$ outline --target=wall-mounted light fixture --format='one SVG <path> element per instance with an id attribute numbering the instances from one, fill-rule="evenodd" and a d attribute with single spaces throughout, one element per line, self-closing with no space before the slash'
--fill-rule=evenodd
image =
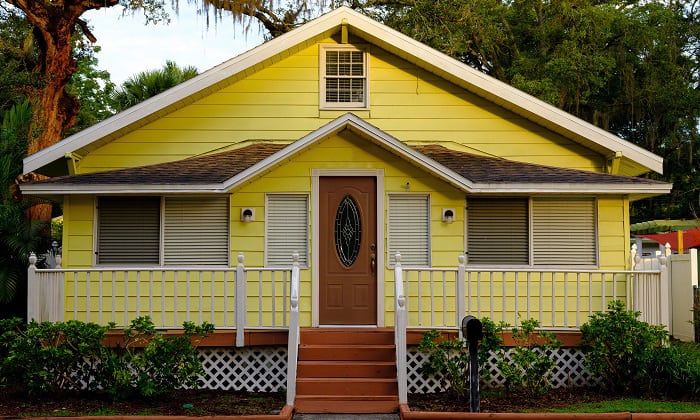
<path id="1" fill-rule="evenodd" d="M 405 190 L 408 192 L 410 189 L 410 182 L 406 182 L 404 186 Z"/>
<path id="2" fill-rule="evenodd" d="M 454 221 L 455 215 L 455 209 L 453 208 L 443 208 L 442 211 L 442 221 L 446 223 L 451 223 Z"/>
<path id="3" fill-rule="evenodd" d="M 254 217 L 254 209 L 250 208 L 242 208 L 241 211 L 241 221 L 246 223 L 255 220 Z"/>

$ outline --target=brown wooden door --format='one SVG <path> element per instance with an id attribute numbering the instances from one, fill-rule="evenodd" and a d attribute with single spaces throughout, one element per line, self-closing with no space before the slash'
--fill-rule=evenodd
<path id="1" fill-rule="evenodd" d="M 337 324 L 344 325 L 376 325 L 377 291 L 376 277 L 377 263 L 376 246 L 377 242 L 376 213 L 376 177 L 321 177 L 319 187 L 319 323 L 323 325 Z"/>

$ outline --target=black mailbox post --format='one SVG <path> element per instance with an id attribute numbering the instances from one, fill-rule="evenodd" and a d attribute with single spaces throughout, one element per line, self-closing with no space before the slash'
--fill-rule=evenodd
<path id="1" fill-rule="evenodd" d="M 462 319 L 462 324 L 461 326 L 463 338 L 468 342 L 469 356 L 470 388 L 470 412 L 480 412 L 479 376 L 478 353 L 478 342 L 483 339 L 483 329 L 481 321 L 472 315 L 468 315 Z"/>

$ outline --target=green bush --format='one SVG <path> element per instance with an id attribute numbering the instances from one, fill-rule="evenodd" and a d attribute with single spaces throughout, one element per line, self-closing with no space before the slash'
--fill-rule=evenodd
<path id="1" fill-rule="evenodd" d="M 441 339 L 441 334 L 435 330 L 430 330 L 424 334 L 419 345 L 419 350 L 428 353 L 429 357 L 427 361 L 420 367 L 419 372 L 427 376 L 433 376 L 440 381 L 441 387 L 446 390 L 458 399 L 469 399 L 469 377 L 468 370 L 469 354 L 468 349 L 465 345 L 465 341 L 457 339 Z"/>
<path id="2" fill-rule="evenodd" d="M 131 322 L 131 326 L 124 331 L 125 345 L 114 349 L 106 348 L 103 343 L 105 334 L 112 325 L 104 326 L 79 321 L 31 323 L 26 324 L 20 319 L 0 320 L 0 383 L 18 386 L 30 394 L 58 393 L 64 391 L 82 391 L 107 393 L 118 398 L 129 397 L 134 395 L 149 396 L 183 387 L 196 388 L 198 376 L 203 373 L 196 349 L 197 341 L 213 331 L 213 325 L 208 323 L 197 326 L 192 323 L 184 323 L 185 335 L 174 337 L 164 337 L 156 331 L 149 317 L 140 317 Z"/>
<path id="3" fill-rule="evenodd" d="M 544 394 L 551 389 L 550 375 L 555 365 L 555 361 L 551 356 L 552 351 L 561 347 L 561 343 L 552 332 L 538 331 L 540 324 L 536 319 L 530 319 L 521 322 L 520 327 L 511 327 L 502 321 L 499 325 L 499 329 L 504 330 L 510 328 L 515 344 L 509 355 L 507 348 L 501 348 L 500 355 L 497 365 L 505 379 L 505 387 L 507 392 L 524 392 L 533 397 Z"/>
<path id="4" fill-rule="evenodd" d="M 2 320 L 0 328 L 3 358 L 0 364 L 0 374 L 7 383 L 22 386 L 29 394 L 54 393 L 67 390 L 74 391 L 82 390 L 95 391 L 104 385 L 101 380 L 104 376 L 102 360 L 106 357 L 106 349 L 101 343 L 108 328 L 89 323 L 74 321 L 52 323 L 48 322 L 24 324 L 20 319 Z"/>
<path id="5" fill-rule="evenodd" d="M 184 334 L 180 336 L 165 337 L 157 333 L 150 318 L 146 316 L 135 319 L 124 332 L 124 346 L 116 349 L 106 363 L 112 381 L 108 391 L 117 398 L 127 398 L 135 395 L 150 396 L 171 391 L 180 387 L 199 388 L 198 378 L 205 373 L 197 356 L 196 343 L 214 330 L 214 326 L 206 322 L 199 327 L 189 321 L 183 324 Z"/>
<path id="6" fill-rule="evenodd" d="M 662 326 L 653 326 L 639 320 L 639 312 L 627 311 L 623 302 L 617 300 L 609 303 L 607 312 L 593 314 L 587 323 L 581 326 L 583 344 L 587 351 L 586 358 L 586 367 L 601 378 L 603 386 L 615 394 L 637 394 L 650 391 L 653 372 L 671 368 L 658 366 L 664 359 L 677 357 L 663 349 L 668 343 L 668 334 Z"/>

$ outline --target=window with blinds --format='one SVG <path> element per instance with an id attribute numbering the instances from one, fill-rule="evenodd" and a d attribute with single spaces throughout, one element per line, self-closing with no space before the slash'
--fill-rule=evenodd
<path id="1" fill-rule="evenodd" d="M 301 266 L 308 266 L 309 221 L 308 196 L 301 194 L 267 194 L 266 199 L 266 218 L 265 250 L 266 267 L 288 267 L 292 265 L 292 256 L 295 251 L 299 254 L 299 262 Z"/>
<path id="2" fill-rule="evenodd" d="M 395 253 L 400 251 L 402 265 L 411 266 L 430 266 L 430 204 L 428 195 L 390 194 L 388 198 L 388 260 L 393 266 Z"/>
<path id="3" fill-rule="evenodd" d="M 595 200 L 591 198 L 574 198 L 564 199 L 534 198 L 532 204 L 533 259 L 535 265 L 597 265 L 596 224 Z"/>
<path id="4" fill-rule="evenodd" d="M 156 265 L 160 263 L 160 197 L 100 197 L 98 201 L 98 219 L 96 260 L 97 264 L 142 265 Z"/>
<path id="5" fill-rule="evenodd" d="M 338 46 L 321 46 L 321 54 L 322 96 L 321 101 L 322 107 L 333 108 L 365 108 L 367 104 L 367 80 L 366 51 L 345 45 Z"/>
<path id="6" fill-rule="evenodd" d="M 528 204 L 528 199 L 514 199 L 469 199 L 467 209 L 467 255 L 469 264 L 498 264 L 525 265 L 529 264 Z"/>
<path id="7" fill-rule="evenodd" d="M 164 265 L 228 265 L 229 217 L 229 203 L 227 197 L 166 197 L 164 208 L 163 241 Z"/>

